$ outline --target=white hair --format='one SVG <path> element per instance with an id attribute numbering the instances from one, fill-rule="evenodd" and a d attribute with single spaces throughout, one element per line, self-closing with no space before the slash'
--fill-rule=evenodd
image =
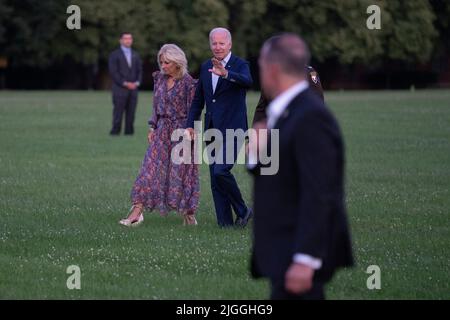
<path id="1" fill-rule="evenodd" d="M 166 44 L 161 47 L 158 53 L 157 58 L 158 64 L 162 73 L 163 73 L 161 66 L 161 62 L 162 58 L 163 58 L 175 63 L 178 67 L 179 71 L 177 78 L 181 78 L 188 73 L 188 63 L 185 54 L 181 48 L 174 44 Z"/>
<path id="2" fill-rule="evenodd" d="M 232 40 L 232 37 L 230 31 L 227 29 L 222 27 L 218 27 L 213 29 L 212 29 L 209 34 L 209 39 L 211 44 L 212 38 L 212 36 L 217 32 L 224 32 L 226 34 L 227 38 L 231 44 Z"/>

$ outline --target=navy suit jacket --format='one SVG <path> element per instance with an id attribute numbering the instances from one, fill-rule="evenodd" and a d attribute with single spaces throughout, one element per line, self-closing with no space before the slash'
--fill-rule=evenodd
<path id="1" fill-rule="evenodd" d="M 208 70 L 213 68 L 211 60 L 204 62 L 201 67 L 199 81 L 193 101 L 190 110 L 186 126 L 189 128 L 194 128 L 194 121 L 199 120 L 205 104 L 206 104 L 205 120 L 204 129 L 214 128 L 219 129 L 224 135 L 226 129 L 242 129 L 245 131 L 248 129 L 246 104 L 246 90 L 252 86 L 253 81 L 251 76 L 248 62 L 232 54 L 225 68 L 229 71 L 227 79 L 219 78 L 215 92 L 213 94 L 212 81 L 212 74 Z"/>
<path id="2" fill-rule="evenodd" d="M 254 190 L 254 212 L 252 274 L 256 277 L 262 276 L 274 279 L 283 279 L 295 253 L 301 253 L 322 259 L 323 267 L 315 272 L 315 280 L 322 282 L 328 282 L 337 268 L 354 265 L 344 197 L 344 147 L 340 129 L 334 117 L 317 94 L 310 88 L 295 96 L 275 125 L 275 129 L 279 129 L 279 171 L 274 175 L 260 175 L 261 163 L 251 170 L 255 177 Z"/>

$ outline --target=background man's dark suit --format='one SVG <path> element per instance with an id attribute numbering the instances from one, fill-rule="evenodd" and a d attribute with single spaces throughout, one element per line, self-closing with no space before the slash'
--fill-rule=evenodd
<path id="1" fill-rule="evenodd" d="M 245 131 L 248 129 L 246 103 L 246 91 L 252 84 L 252 78 L 250 73 L 249 66 L 247 62 L 232 54 L 225 68 L 228 70 L 228 79 L 219 78 L 216 89 L 213 94 L 211 74 L 210 70 L 213 66 L 211 60 L 206 61 L 201 67 L 199 82 L 191 107 L 187 123 L 187 128 L 194 128 L 194 121 L 199 119 L 203 108 L 206 103 L 206 107 L 204 129 L 216 128 L 220 131 L 225 139 L 226 129 L 241 129 Z M 245 204 L 238 186 L 231 172 L 233 164 L 210 164 L 211 186 L 215 207 L 218 224 L 221 226 L 230 226 L 234 225 L 231 207 L 234 210 L 238 217 L 243 218 L 247 215 L 248 208 Z M 237 158 L 237 150 L 238 146 L 234 143 L 234 162 Z M 224 142 L 222 151 L 225 159 L 226 149 L 226 145 Z"/>
<path id="2" fill-rule="evenodd" d="M 274 129 L 279 129 L 279 172 L 274 175 L 259 175 L 260 164 L 250 171 L 255 174 L 254 193 L 254 243 L 252 255 L 252 276 L 257 277 L 269 277 L 272 283 L 272 296 L 287 299 L 291 297 L 284 289 L 286 271 L 293 261 L 294 254 L 302 253 L 322 260 L 322 267 L 315 271 L 312 290 L 302 297 L 307 298 L 323 298 L 323 284 L 330 280 L 336 268 L 353 265 L 353 259 L 344 201 L 344 157 L 343 144 L 339 128 L 335 120 L 318 95 L 309 88 L 295 97 L 276 123 Z"/>
<path id="3" fill-rule="evenodd" d="M 138 97 L 138 89 L 132 90 L 127 89 L 124 85 L 125 82 L 140 83 L 142 82 L 142 62 L 137 52 L 131 49 L 132 54 L 131 63 L 131 68 L 128 64 L 125 55 L 120 47 L 111 53 L 109 59 L 109 71 L 113 81 L 112 85 L 113 101 L 113 122 L 110 134 L 119 134 L 121 130 L 121 125 L 124 111 L 125 113 L 125 134 L 134 134 L 134 120 Z"/>
<path id="4" fill-rule="evenodd" d="M 310 88 L 324 101 L 324 97 L 323 90 L 319 75 L 317 71 L 311 66 L 306 66 L 306 72 L 309 83 Z M 266 110 L 270 102 L 268 98 L 262 92 L 257 105 L 255 111 L 252 123 L 254 123 L 267 119 Z"/>

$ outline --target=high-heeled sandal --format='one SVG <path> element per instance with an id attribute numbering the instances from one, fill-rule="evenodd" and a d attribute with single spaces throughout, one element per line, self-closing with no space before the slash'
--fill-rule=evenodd
<path id="1" fill-rule="evenodd" d="M 129 227 L 135 227 L 141 224 L 144 220 L 143 210 L 143 206 L 139 207 L 137 205 L 133 205 L 130 210 L 129 215 L 133 212 L 135 208 L 138 208 L 140 212 L 139 218 L 136 220 L 132 220 L 128 218 L 123 219 L 119 221 L 119 224 Z"/>
<path id="2" fill-rule="evenodd" d="M 191 215 L 185 214 L 184 217 L 183 225 L 198 225 L 198 223 L 194 215 Z"/>

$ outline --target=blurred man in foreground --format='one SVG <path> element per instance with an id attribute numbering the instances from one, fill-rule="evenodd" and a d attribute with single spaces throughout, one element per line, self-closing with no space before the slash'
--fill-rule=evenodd
<path id="1" fill-rule="evenodd" d="M 267 129 L 272 130 L 279 130 L 279 154 L 270 156 L 279 156 L 279 171 L 272 175 L 261 175 L 261 169 L 264 165 L 259 162 L 255 165 L 249 164 L 249 169 L 254 175 L 254 239 L 252 255 L 252 276 L 257 277 L 268 277 L 272 286 L 271 299 L 324 299 L 324 286 L 332 277 L 336 269 L 354 265 L 344 199 L 344 154 L 342 138 L 336 121 L 320 97 L 309 88 L 305 67 L 309 61 L 309 50 L 303 40 L 292 34 L 286 34 L 268 39 L 261 50 L 260 59 L 261 82 L 265 93 L 272 101 L 268 107 Z M 258 146 L 250 145 L 250 151 L 255 150 Z M 258 138 L 263 138 L 261 132 Z"/>

